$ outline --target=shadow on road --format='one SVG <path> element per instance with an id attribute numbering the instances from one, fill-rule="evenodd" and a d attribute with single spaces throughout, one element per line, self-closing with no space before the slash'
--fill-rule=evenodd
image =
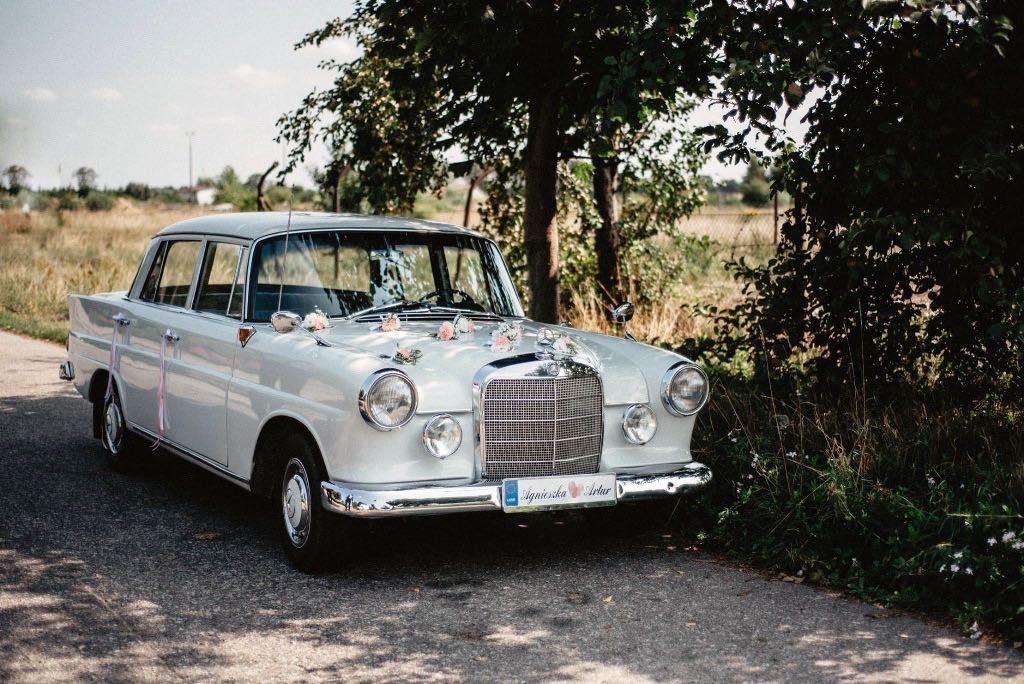
<path id="1" fill-rule="evenodd" d="M 558 680 L 814 680 L 856 677 L 894 679 L 938 667 L 935 677 L 1019 677 L 1023 661 L 1017 654 L 976 644 L 911 619 L 800 586 L 771 582 L 676 548 L 667 532 L 617 542 L 593 535 L 577 515 L 466 515 L 375 523 L 367 535 L 371 550 L 339 549 L 338 570 L 315 578 L 293 571 L 280 552 L 271 510 L 238 488 L 175 458 L 157 454 L 151 466 L 132 476 L 110 473 L 90 432 L 89 405 L 75 396 L 0 398 L 0 457 L 3 467 L 0 512 L 0 681 L 95 678 L 114 682 L 146 678 L 418 680 L 445 679 Z"/>

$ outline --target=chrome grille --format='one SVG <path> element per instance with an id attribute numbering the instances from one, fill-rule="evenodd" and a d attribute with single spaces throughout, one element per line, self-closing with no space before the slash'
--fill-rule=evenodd
<path id="1" fill-rule="evenodd" d="M 495 378 L 486 383 L 482 391 L 480 406 L 480 427 L 483 476 L 490 480 L 523 477 L 593 473 L 598 472 L 603 440 L 603 394 L 600 379 L 596 373 L 588 369 L 585 373 L 564 377 Z"/>

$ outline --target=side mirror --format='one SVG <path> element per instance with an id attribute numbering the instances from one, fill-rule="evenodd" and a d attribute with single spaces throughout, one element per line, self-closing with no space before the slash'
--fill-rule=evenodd
<path id="1" fill-rule="evenodd" d="M 628 301 L 621 304 L 611 311 L 611 318 L 614 323 L 620 324 L 624 324 L 630 321 L 634 314 L 634 305 Z"/>
<path id="2" fill-rule="evenodd" d="M 280 311 L 275 313 L 271 317 L 271 324 L 274 330 L 279 333 L 290 333 L 301 325 L 303 320 L 302 317 L 294 313 L 285 311 Z"/>

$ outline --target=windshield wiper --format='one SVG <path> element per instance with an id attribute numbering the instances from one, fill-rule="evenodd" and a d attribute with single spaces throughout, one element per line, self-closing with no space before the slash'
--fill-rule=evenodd
<path id="1" fill-rule="evenodd" d="M 370 314 L 377 313 L 400 311 L 408 310 L 412 309 L 429 308 L 425 303 L 406 300 L 399 301 L 375 306 L 356 312 L 345 317 L 346 321 L 347 320 Z"/>

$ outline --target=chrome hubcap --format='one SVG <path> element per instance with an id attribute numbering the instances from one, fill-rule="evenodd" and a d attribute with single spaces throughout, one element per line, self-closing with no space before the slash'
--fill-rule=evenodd
<path id="1" fill-rule="evenodd" d="M 117 403 L 113 401 L 107 405 L 104 416 L 104 436 L 107 447 L 111 453 L 117 454 L 119 450 L 123 429 L 123 421 L 120 409 Z"/>
<path id="2" fill-rule="evenodd" d="M 293 458 L 288 464 L 285 473 L 282 490 L 282 509 L 285 527 L 287 533 L 293 545 L 302 548 L 308 536 L 310 521 L 310 491 L 306 472 L 301 462 Z"/>

